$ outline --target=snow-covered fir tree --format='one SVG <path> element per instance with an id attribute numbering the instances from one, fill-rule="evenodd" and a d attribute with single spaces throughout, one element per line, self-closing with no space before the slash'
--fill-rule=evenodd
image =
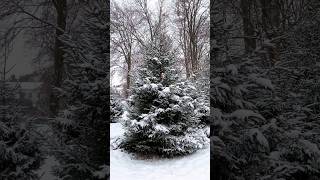
<path id="1" fill-rule="evenodd" d="M 320 35 L 318 31 L 319 25 L 316 19 L 320 18 L 316 15 L 315 19 L 308 19 L 300 26 L 288 32 L 291 35 L 283 39 L 285 46 L 281 47 L 281 51 L 280 55 L 281 61 L 276 64 L 270 71 L 270 76 L 276 87 L 275 93 L 281 103 L 276 103 L 270 104 L 278 111 L 274 111 L 274 118 L 267 124 L 263 126 L 264 132 L 267 136 L 271 148 L 270 159 L 270 165 L 267 169 L 266 177 L 270 179 L 282 178 L 297 179 L 319 179 L 320 161 L 319 138 L 316 137 L 319 135 L 320 124 L 318 121 L 320 112 L 319 103 L 319 73 L 320 69 L 319 62 L 319 55 L 318 51 L 320 43 L 319 39 Z"/>
<path id="2" fill-rule="evenodd" d="M 259 110 L 259 105 L 256 100 L 257 97 L 261 98 L 262 92 L 273 89 L 271 82 L 263 77 L 261 72 L 251 59 L 241 59 L 242 62 L 225 62 L 222 66 L 215 68 L 211 82 L 211 111 L 212 129 L 211 144 L 212 158 L 213 162 L 212 166 L 215 178 L 221 177 L 233 179 L 245 175 L 241 174 L 246 171 L 250 174 L 249 170 L 259 168 L 254 162 L 265 159 L 270 150 L 268 142 L 261 131 L 260 126 L 268 122 L 261 114 Z"/>
<path id="3" fill-rule="evenodd" d="M 108 22 L 107 24 L 108 13 L 107 4 L 102 1 L 90 2 L 84 13 L 84 21 L 80 29 L 80 38 L 76 39 L 69 36 L 64 36 L 63 40 L 65 44 L 67 70 L 67 77 L 63 85 L 64 88 L 60 90 L 66 104 L 65 110 L 61 111 L 55 122 L 55 128 L 57 128 L 57 133 L 62 145 L 62 150 L 56 154 L 61 165 L 57 167 L 56 174 L 63 179 L 106 179 L 109 173 L 107 164 L 109 157 L 107 140 L 109 137 L 108 128 L 110 108 L 109 105 L 109 78 L 108 74 L 109 70 L 108 58 L 109 54 L 108 33 Z"/>
<path id="4" fill-rule="evenodd" d="M 320 160 L 319 155 L 319 122 L 319 91 L 319 56 L 318 52 L 319 44 L 318 21 L 319 17 L 312 14 L 312 18 L 306 19 L 296 27 L 286 31 L 287 36 L 280 36 L 271 40 L 266 38 L 253 52 L 242 55 L 230 51 L 232 48 L 228 42 L 228 38 L 231 34 L 232 25 L 225 24 L 221 21 L 214 26 L 213 39 L 214 60 L 211 67 L 215 67 L 211 75 L 211 108 L 212 132 L 211 141 L 212 161 L 211 165 L 213 169 L 214 179 L 262 179 L 266 180 L 283 179 L 290 179 L 294 180 L 303 179 L 319 179 Z M 273 63 L 267 58 L 268 48 L 278 46 L 277 60 Z"/>
<path id="5" fill-rule="evenodd" d="M 162 39 L 157 43 L 150 43 L 145 50 L 144 59 L 144 65 L 141 69 L 139 78 L 132 90 L 132 95 L 129 99 L 129 113 L 124 122 L 126 130 L 124 139 L 119 146 L 130 152 L 146 155 L 157 155 L 167 157 L 189 154 L 194 152 L 199 149 L 203 148 L 208 142 L 204 129 L 205 125 L 201 125 L 201 117 L 208 112 L 208 106 L 198 99 L 200 97 L 195 87 L 189 82 L 184 81 L 178 82 L 178 77 L 174 65 L 175 60 L 169 45 L 165 45 L 166 41 Z"/>
<path id="6" fill-rule="evenodd" d="M 38 179 L 38 176 L 35 171 L 39 168 L 42 161 L 42 156 L 41 152 L 39 148 L 39 143 L 36 138 L 35 134 L 30 131 L 25 124 L 27 124 L 23 121 L 27 121 L 27 117 L 23 116 L 21 108 L 18 104 L 16 96 L 18 89 L 18 84 L 10 84 L 3 79 L 0 83 L 0 179 L 7 180 L 11 180 Z"/>
<path id="7" fill-rule="evenodd" d="M 111 122 L 118 122 L 119 120 L 122 116 L 124 112 L 124 106 L 122 102 L 123 100 L 118 92 L 115 92 L 115 91 L 111 89 L 110 102 L 110 116 Z"/>

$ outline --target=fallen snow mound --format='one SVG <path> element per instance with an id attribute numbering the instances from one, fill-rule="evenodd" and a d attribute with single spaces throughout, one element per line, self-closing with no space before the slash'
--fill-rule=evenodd
<path id="1" fill-rule="evenodd" d="M 210 148 L 200 150 L 195 153 L 191 155 L 172 159 L 155 159 L 143 160 L 134 158 L 133 156 L 119 149 L 113 150 L 110 147 L 110 180 L 129 180 L 133 179 L 142 180 L 210 180 Z M 123 135 L 124 131 L 120 123 L 112 123 L 110 131 L 111 143 Z"/>

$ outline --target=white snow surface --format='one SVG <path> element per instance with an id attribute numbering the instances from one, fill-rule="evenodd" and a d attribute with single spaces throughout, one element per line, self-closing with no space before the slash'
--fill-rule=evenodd
<path id="1" fill-rule="evenodd" d="M 170 94 L 170 89 L 171 88 L 167 87 L 163 89 L 163 92 L 168 94 L 169 92 Z"/>
<path id="2" fill-rule="evenodd" d="M 51 155 L 46 156 L 43 163 L 40 167 L 36 172 L 39 177 L 39 180 L 61 180 L 61 178 L 56 177 L 53 172 L 53 167 L 59 165 L 59 163 L 55 157 Z M 34 125 L 34 128 L 36 128 L 37 132 L 41 134 L 45 134 L 49 136 L 51 136 L 53 132 L 52 132 L 50 127 L 46 124 L 45 123 L 43 124 L 38 124 Z"/>
<path id="3" fill-rule="evenodd" d="M 44 163 L 38 171 L 37 173 L 40 177 L 40 180 L 61 180 L 61 179 L 55 176 L 52 172 L 53 165 L 54 166 L 59 164 L 55 158 L 56 157 L 50 156 L 49 156 L 45 159 Z"/>
<path id="4" fill-rule="evenodd" d="M 172 159 L 151 159 L 145 160 L 133 158 L 135 157 L 119 149 L 114 150 L 110 149 L 110 179 L 113 180 L 176 180 L 210 180 L 210 148 L 200 150 L 195 153 L 191 155 L 186 156 Z M 123 135 L 124 131 L 123 126 L 119 123 L 111 123 L 110 133 L 111 143 Z"/>

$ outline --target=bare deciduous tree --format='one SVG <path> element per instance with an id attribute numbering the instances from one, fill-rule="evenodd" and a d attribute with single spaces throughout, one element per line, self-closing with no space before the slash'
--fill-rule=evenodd
<path id="1" fill-rule="evenodd" d="M 124 59 L 127 67 L 126 70 L 126 83 L 124 88 L 125 90 L 125 96 L 128 97 L 129 95 L 129 90 L 131 82 L 131 78 L 132 58 L 133 46 L 135 42 L 134 40 L 134 36 L 131 29 L 132 20 L 130 19 L 134 16 L 134 12 L 127 8 L 122 8 L 115 3 L 113 3 L 113 10 L 110 12 L 112 13 L 111 18 L 111 27 L 112 37 L 111 39 L 113 46 L 112 48 L 120 54 Z"/>
<path id="2" fill-rule="evenodd" d="M 59 28 L 56 28 L 55 44 L 54 49 L 54 77 L 55 75 L 54 82 L 54 86 L 57 88 L 61 88 L 62 83 L 63 79 L 64 63 L 64 52 L 62 48 L 63 44 L 59 38 L 62 34 L 63 35 L 66 28 L 67 14 L 67 4 L 66 0 L 53 0 L 53 2 L 56 12 L 56 26 Z M 51 96 L 50 108 L 53 115 L 56 115 L 59 109 L 59 104 L 60 104 L 59 100 L 55 94 L 53 93 Z"/>
<path id="3" fill-rule="evenodd" d="M 39 52 L 39 58 L 43 58 L 44 53 L 50 56 L 53 54 L 53 68 L 54 70 L 51 88 L 61 88 L 63 79 L 64 65 L 64 60 L 63 44 L 60 40 L 59 37 L 64 34 L 68 26 L 73 23 L 75 16 L 71 16 L 67 14 L 73 8 L 77 8 L 81 4 L 85 4 L 85 1 L 50 0 L 25 1 L 18 1 L 14 0 L 10 1 L 4 0 L 2 8 L 4 11 L 0 14 L 0 18 L 8 19 L 9 27 L 7 31 L 11 30 L 12 39 L 21 32 L 33 32 L 32 36 L 38 36 L 33 38 L 39 43 L 37 46 L 42 48 Z M 52 115 L 55 115 L 58 111 L 60 102 L 56 95 L 52 93 L 50 96 L 50 110 Z M 41 35 L 36 33 L 41 32 Z"/>
<path id="4" fill-rule="evenodd" d="M 252 52 L 256 47 L 256 43 L 254 37 L 253 39 L 254 33 L 254 29 L 255 31 L 252 21 L 252 12 L 253 10 L 252 5 L 253 1 L 247 0 L 241 0 L 240 5 L 241 9 L 241 13 L 243 22 L 243 27 L 245 47 L 245 51 L 248 53 Z"/>
<path id="5" fill-rule="evenodd" d="M 208 11 L 209 8 L 204 0 L 187 1 L 181 0 L 176 0 L 176 8 L 177 22 L 179 25 L 180 45 L 183 52 L 183 56 L 185 60 L 185 65 L 187 78 L 192 74 L 196 74 L 199 69 L 199 63 L 202 53 L 204 47 L 203 44 L 206 41 L 202 41 L 199 39 L 204 38 L 208 39 L 208 37 L 200 37 L 201 30 L 207 29 L 209 32 L 209 27 L 205 27 L 206 22 L 209 18 Z"/>

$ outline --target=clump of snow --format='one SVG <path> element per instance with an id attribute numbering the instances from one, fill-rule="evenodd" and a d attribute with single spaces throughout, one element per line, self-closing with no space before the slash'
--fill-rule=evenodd
<path id="1" fill-rule="evenodd" d="M 178 102 L 180 99 L 180 97 L 176 95 L 173 95 L 172 97 L 172 101 L 173 100 Z"/>
<path id="2" fill-rule="evenodd" d="M 121 119 L 122 121 L 126 121 L 130 118 L 128 118 L 129 112 L 128 111 L 124 111 L 122 115 L 121 114 Z"/>
<path id="3" fill-rule="evenodd" d="M 159 108 L 155 110 L 155 112 L 156 114 L 161 113 L 165 111 L 163 108 Z"/>
<path id="4" fill-rule="evenodd" d="M 183 96 L 182 99 L 184 101 L 191 101 L 193 99 L 189 96 Z"/>
<path id="5" fill-rule="evenodd" d="M 253 142 L 258 143 L 255 145 L 260 147 L 260 150 L 269 152 L 270 149 L 268 141 L 259 129 L 255 128 L 249 130 L 249 135 L 252 141 Z"/>
<path id="6" fill-rule="evenodd" d="M 270 80 L 268 79 L 263 78 L 259 77 L 258 78 L 256 74 L 252 74 L 248 76 L 250 77 L 249 78 L 256 83 L 266 88 L 273 90 L 274 88 L 274 87 Z"/>
<path id="7" fill-rule="evenodd" d="M 100 179 L 106 178 L 109 173 L 109 166 L 105 165 L 104 165 L 100 167 L 101 169 L 101 170 L 94 172 L 94 176 L 99 178 Z"/>
<path id="8" fill-rule="evenodd" d="M 169 87 L 165 87 L 162 91 L 159 92 L 159 97 L 166 97 L 171 95 L 170 92 L 170 88 Z"/>
<path id="9" fill-rule="evenodd" d="M 317 145 L 307 140 L 303 139 L 302 139 L 298 141 L 300 142 L 300 144 L 304 147 L 305 151 L 310 155 L 316 155 L 318 158 L 320 155 L 320 151 Z"/>
<path id="10" fill-rule="evenodd" d="M 151 89 L 156 90 L 158 89 L 158 85 L 153 83 L 149 84 L 151 85 Z"/>
<path id="11" fill-rule="evenodd" d="M 140 127 L 144 127 L 148 124 L 146 122 L 142 120 L 142 121 L 137 122 L 137 123 Z M 143 120 L 148 120 L 146 119 L 147 117 Z"/>
<path id="12" fill-rule="evenodd" d="M 177 110 L 178 111 L 181 107 L 178 105 L 174 105 L 172 108 L 173 110 Z"/>
<path id="13" fill-rule="evenodd" d="M 250 110 L 242 109 L 238 109 L 240 110 L 237 110 L 233 112 L 232 112 L 230 116 L 233 117 L 237 118 L 242 119 L 242 120 L 247 118 L 250 117 L 254 117 L 264 120 L 264 117 L 261 115 Z"/>
<path id="14" fill-rule="evenodd" d="M 210 149 L 206 148 L 198 151 L 196 153 L 186 156 L 170 159 L 138 159 L 132 155 L 125 152 L 120 149 L 110 150 L 110 180 L 127 180 L 131 179 L 144 180 L 197 180 L 195 179 L 204 180 L 210 180 Z M 124 132 L 122 125 L 118 123 L 112 123 L 110 130 L 111 144 L 114 139 L 121 138 Z"/>
<path id="15" fill-rule="evenodd" d="M 193 90 L 197 90 L 195 86 L 191 85 L 188 85 L 187 87 Z"/>
<path id="16" fill-rule="evenodd" d="M 167 87 L 163 89 L 163 92 L 168 94 L 169 92 L 170 94 L 170 89 L 171 88 Z"/>
<path id="17" fill-rule="evenodd" d="M 160 65 L 162 64 L 160 60 L 158 59 L 160 58 L 155 57 L 151 59 L 157 64 Z"/>
<path id="18" fill-rule="evenodd" d="M 148 88 L 148 84 L 144 84 L 143 87 L 144 89 Z"/>
<path id="19" fill-rule="evenodd" d="M 158 123 L 155 127 L 155 130 L 159 132 L 161 132 L 165 134 L 169 133 L 169 131 L 167 127 L 163 125 L 159 124 Z"/>

